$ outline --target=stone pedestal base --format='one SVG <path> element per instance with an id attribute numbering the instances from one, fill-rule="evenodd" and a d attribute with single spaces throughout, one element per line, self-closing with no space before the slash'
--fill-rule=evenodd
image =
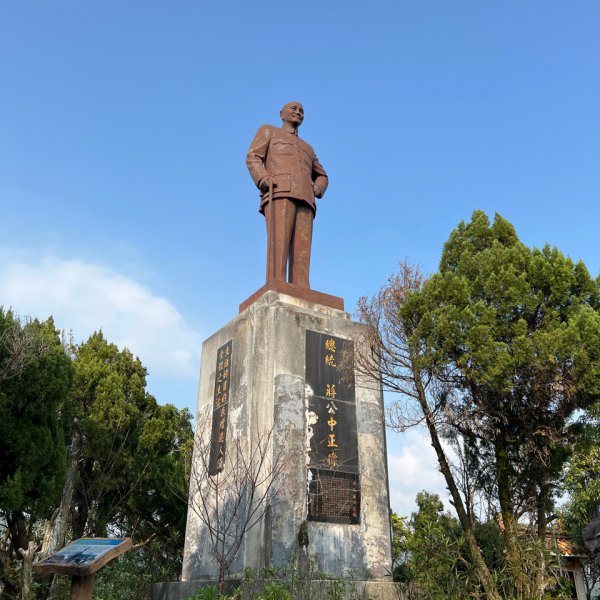
<path id="1" fill-rule="evenodd" d="M 239 313 L 243 312 L 268 291 L 273 291 L 307 301 L 309 303 L 318 304 L 341 311 L 344 311 L 344 302 L 342 298 L 314 290 L 301 288 L 295 285 L 281 281 L 270 281 L 260 288 L 239 305 Z"/>
<path id="2" fill-rule="evenodd" d="M 360 352 L 361 326 L 349 320 L 347 313 L 332 307 L 270 290 L 257 298 L 233 320 L 203 343 L 197 421 L 197 435 L 212 436 L 204 442 L 212 444 L 215 457 L 231 451 L 233 439 L 248 439 L 270 432 L 270 457 L 282 457 L 284 466 L 282 493 L 272 504 L 257 525 L 245 534 L 227 577 L 240 579 L 246 567 L 257 573 L 266 566 L 282 570 L 299 550 L 299 533 L 315 571 L 334 578 L 345 577 L 383 579 L 391 572 L 390 515 L 389 510 L 383 400 L 379 382 L 355 380 L 351 364 L 352 382 L 348 382 L 334 370 L 345 361 L 340 348 Z M 188 513 L 181 589 L 198 580 L 217 580 L 218 570 L 208 528 L 191 508 Z M 332 505 L 341 513 L 328 521 Z M 196 447 L 194 459 L 195 468 L 200 468 Z M 190 488 L 191 503 L 198 491 Z M 180 598 L 162 595 L 155 598 Z"/>

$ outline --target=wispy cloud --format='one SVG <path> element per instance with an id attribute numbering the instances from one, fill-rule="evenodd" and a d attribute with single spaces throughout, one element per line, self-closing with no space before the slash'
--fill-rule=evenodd
<path id="1" fill-rule="evenodd" d="M 201 334 L 190 328 L 177 308 L 165 298 L 155 295 L 149 288 L 105 265 L 89 262 L 78 258 L 64 259 L 49 253 L 37 258 L 0 248 L 0 305 L 13 308 L 21 315 L 44 319 L 52 314 L 58 327 L 73 331 L 77 340 L 84 340 L 94 331 L 101 328 L 108 340 L 128 349 L 138 356 L 153 375 L 183 378 L 196 377 Z"/>
<path id="2" fill-rule="evenodd" d="M 162 394 L 169 401 L 173 400 L 166 392 L 175 388 L 173 378 L 190 381 L 190 389 L 194 389 L 197 377 L 201 334 L 190 327 L 176 307 L 165 298 L 156 295 L 146 286 L 108 266 L 77 258 L 63 259 L 50 252 L 38 257 L 0 248 L 0 305 L 13 308 L 21 315 L 44 319 L 53 314 L 58 327 L 73 331 L 77 340 L 85 340 L 94 331 L 101 328 L 108 340 L 122 347 L 128 347 L 148 368 L 152 376 L 169 383 Z M 436 457 L 426 434 L 421 430 L 410 430 L 399 438 L 391 433 L 388 459 L 392 508 L 400 515 L 408 515 L 416 509 L 415 495 L 423 490 L 438 494 L 449 508 L 448 497 L 443 480 L 437 469 Z M 186 388 L 186 393 L 179 393 L 184 398 L 193 397 Z"/>
<path id="3" fill-rule="evenodd" d="M 443 478 L 438 469 L 436 456 L 426 432 L 420 429 L 412 429 L 402 434 L 402 447 L 397 450 L 388 449 L 388 463 L 390 486 L 391 505 L 393 510 L 401 516 L 407 516 L 416 510 L 415 498 L 418 492 L 425 490 L 431 493 L 437 493 L 447 509 L 450 509 L 449 496 Z"/>

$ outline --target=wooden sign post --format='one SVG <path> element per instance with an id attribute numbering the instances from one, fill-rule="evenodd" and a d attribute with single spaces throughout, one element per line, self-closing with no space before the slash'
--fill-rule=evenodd
<path id="1" fill-rule="evenodd" d="M 132 538 L 82 538 L 72 542 L 59 551 L 34 565 L 34 569 L 38 575 L 63 574 L 71 575 L 71 600 L 92 600 L 96 572 L 112 559 L 129 550 L 132 546 Z"/>

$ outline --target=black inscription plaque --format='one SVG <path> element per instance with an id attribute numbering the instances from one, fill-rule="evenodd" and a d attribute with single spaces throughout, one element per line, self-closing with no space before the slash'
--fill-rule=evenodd
<path id="1" fill-rule="evenodd" d="M 308 399 L 309 469 L 308 474 L 308 520 L 341 523 L 358 523 L 360 519 L 360 490 L 354 372 L 354 350 L 352 341 L 325 334 L 306 330 L 306 383 L 312 393 Z"/>
<path id="2" fill-rule="evenodd" d="M 223 470 L 226 448 L 226 438 L 230 391 L 230 378 L 232 363 L 232 340 L 230 340 L 218 349 L 217 354 L 215 384 L 214 392 L 209 469 L 209 475 L 215 475 Z"/>
<path id="3" fill-rule="evenodd" d="M 341 400 L 355 402 L 354 361 L 353 341 L 307 330 L 306 335 L 306 382 L 311 388 L 314 395 L 327 398 L 331 397 Z"/>
<path id="4" fill-rule="evenodd" d="M 309 469 L 308 520 L 344 524 L 360 524 L 360 488 L 358 475 L 328 470 Z"/>

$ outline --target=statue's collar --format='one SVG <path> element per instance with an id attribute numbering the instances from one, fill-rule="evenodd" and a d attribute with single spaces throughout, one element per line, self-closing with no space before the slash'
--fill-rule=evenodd
<path id="1" fill-rule="evenodd" d="M 298 136 L 298 134 L 297 129 L 295 129 L 291 126 L 283 124 L 282 129 L 283 129 L 293 135 Z"/>

